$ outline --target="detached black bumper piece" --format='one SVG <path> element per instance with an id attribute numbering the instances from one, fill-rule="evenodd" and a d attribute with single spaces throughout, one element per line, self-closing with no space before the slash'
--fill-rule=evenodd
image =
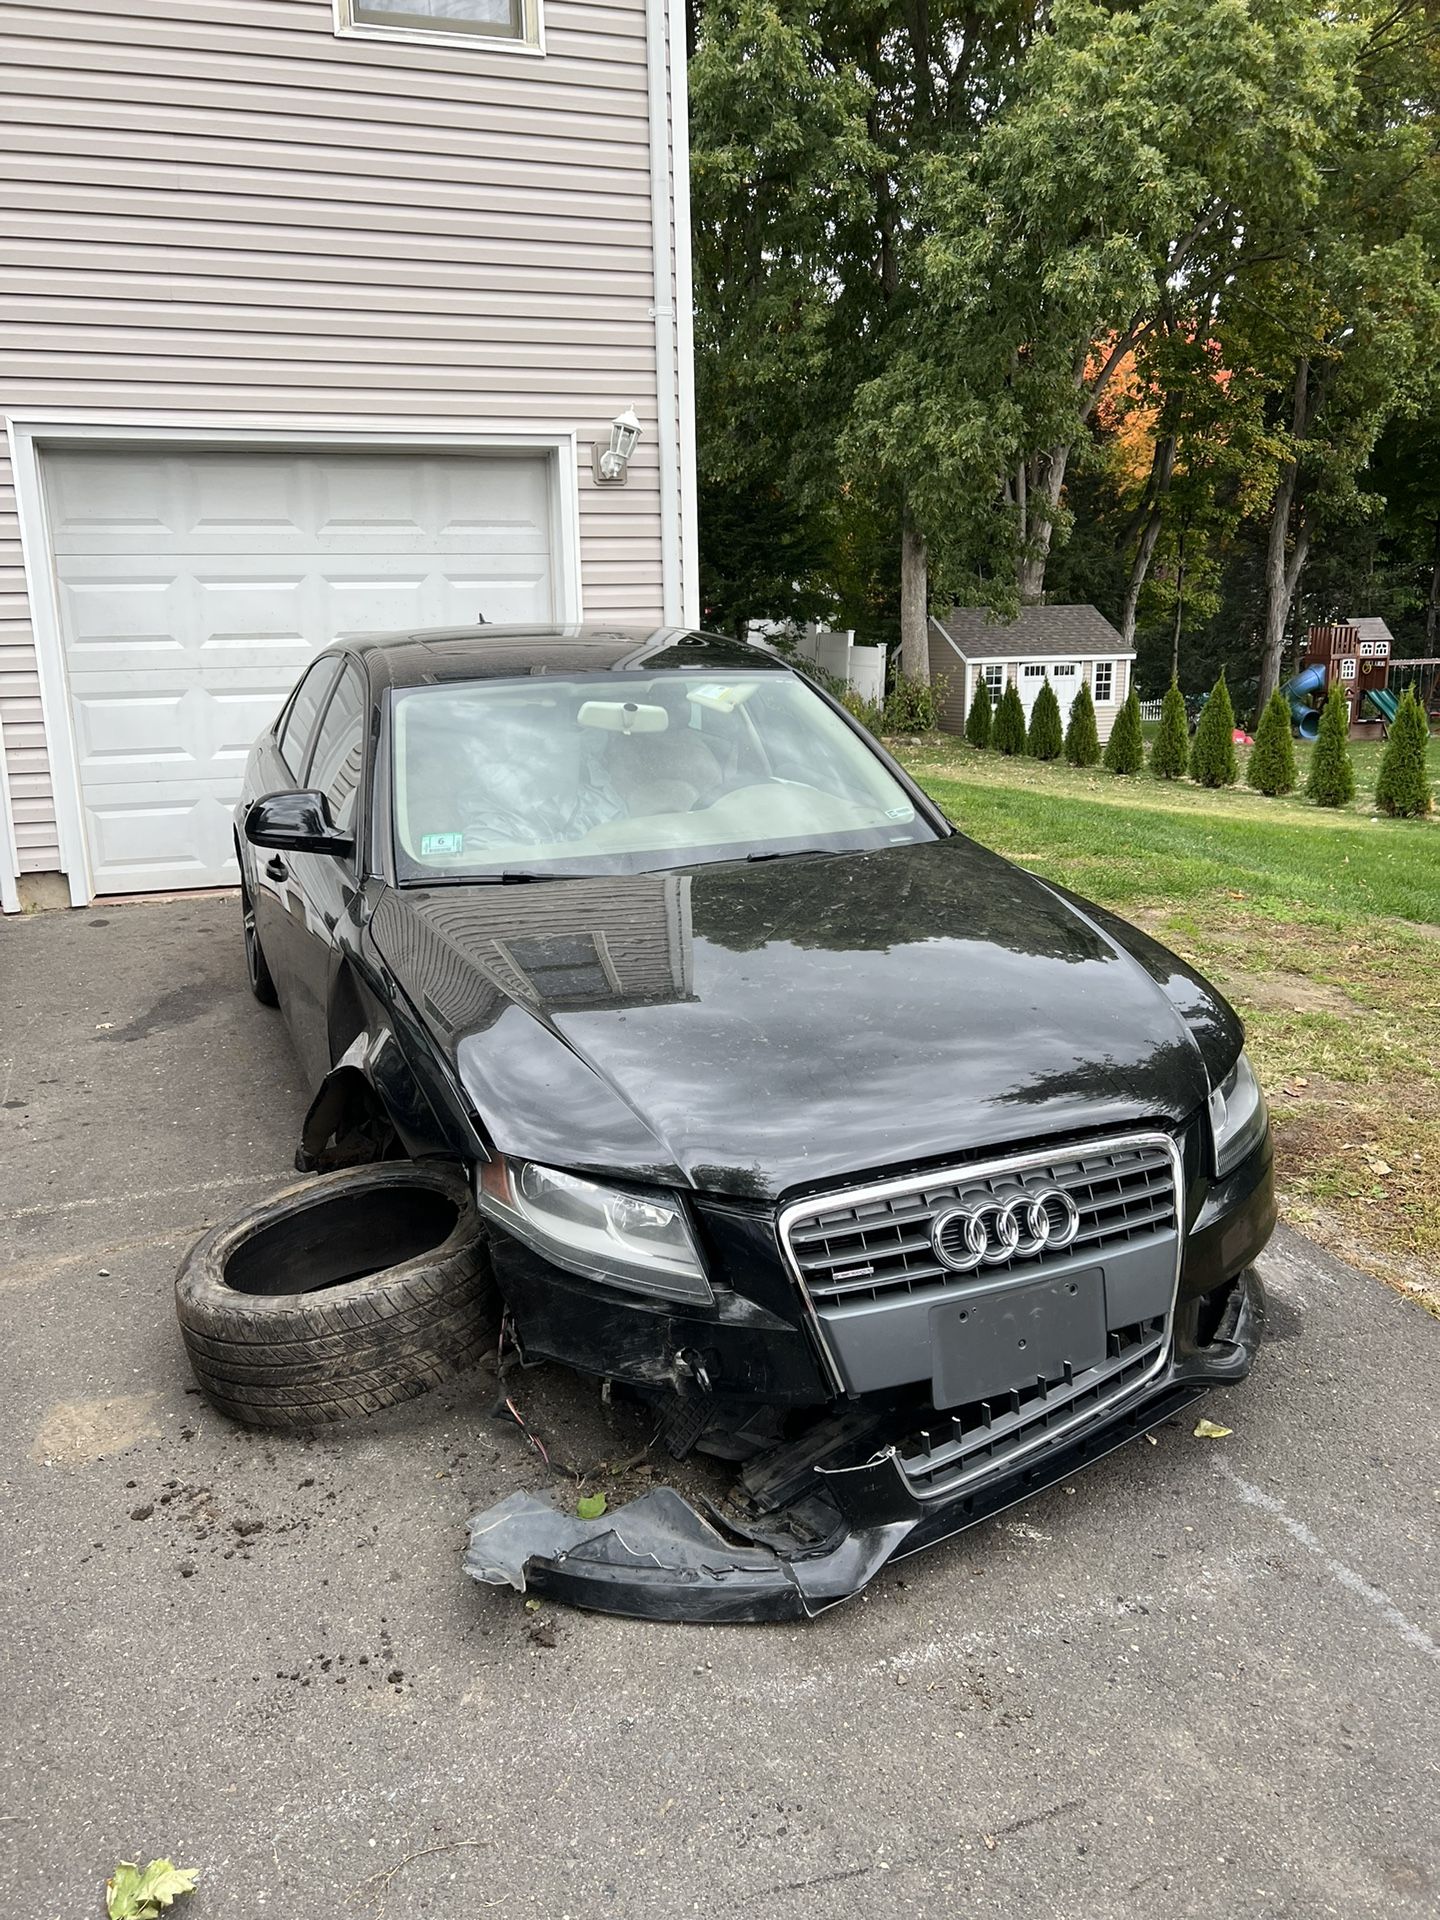
<path id="1" fill-rule="evenodd" d="M 1249 1267 L 1220 1293 L 1218 1316 L 1203 1346 L 1186 1338 L 1181 1327 L 1166 1371 L 1130 1398 L 1098 1411 L 1083 1425 L 959 1490 L 928 1483 L 920 1493 L 897 1444 L 883 1445 L 860 1464 L 812 1474 L 813 1486 L 790 1506 L 753 1527 L 726 1514 L 703 1515 L 677 1492 L 663 1485 L 598 1520 L 580 1519 L 531 1494 L 517 1493 L 472 1518 L 465 1570 L 479 1582 L 540 1593 L 581 1608 L 646 1619 L 699 1622 L 787 1621 L 809 1618 L 858 1593 L 888 1563 L 951 1537 L 1073 1475 L 1177 1414 L 1215 1386 L 1234 1384 L 1249 1372 L 1265 1319 L 1263 1288 Z"/>

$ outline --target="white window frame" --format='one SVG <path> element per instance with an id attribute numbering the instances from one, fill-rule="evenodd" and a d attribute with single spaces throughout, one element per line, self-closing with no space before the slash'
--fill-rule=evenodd
<path id="1" fill-rule="evenodd" d="M 1045 678 L 1049 676 L 1048 662 L 1040 661 L 1026 661 L 1021 664 L 1021 675 L 1023 679 Z"/>
<path id="2" fill-rule="evenodd" d="M 190 451 L 366 451 L 545 454 L 551 469 L 551 546 L 557 625 L 582 623 L 578 459 L 575 429 L 524 423 L 502 433 L 448 432 L 427 421 L 408 431 L 391 421 L 339 430 L 311 423 L 271 421 L 264 425 L 197 424 L 183 417 L 140 415 L 127 421 L 68 412 L 9 415 L 6 421 L 32 633 L 40 679 L 42 720 L 53 793 L 60 867 L 67 877 L 72 906 L 87 906 L 95 896 L 85 833 L 78 750 L 65 667 L 51 529 L 43 486 L 42 457 L 46 451 L 85 448 L 132 448 L 138 452 L 171 446 Z M 10 852 L 0 839 L 0 877 Z M 12 891 L 0 886 L 0 901 L 9 901 Z"/>
<path id="3" fill-rule="evenodd" d="M 980 677 L 984 680 L 992 700 L 1003 694 L 1006 681 L 1006 661 L 986 661 L 979 664 Z M 996 676 L 995 681 L 990 680 L 992 673 Z"/>
<path id="4" fill-rule="evenodd" d="M 1095 660 L 1092 669 L 1092 695 L 1096 705 L 1115 705 L 1116 663 L 1112 660 Z M 1099 676 L 1102 670 L 1109 675 L 1109 685 L 1106 693 L 1102 695 L 1099 690 Z"/>
<path id="5" fill-rule="evenodd" d="M 355 19 L 354 0 L 332 0 L 336 36 L 406 44 L 433 45 L 453 49 L 460 47 L 470 50 L 544 56 L 545 50 L 542 0 L 520 0 L 522 34 L 516 35 L 469 30 L 385 25 Z"/>

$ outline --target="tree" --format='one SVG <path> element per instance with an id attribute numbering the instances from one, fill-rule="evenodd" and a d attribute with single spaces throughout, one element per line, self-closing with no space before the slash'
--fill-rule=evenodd
<path id="1" fill-rule="evenodd" d="M 978 679 L 966 723 L 965 733 L 968 743 L 979 750 L 990 746 L 993 721 L 992 705 L 988 685 L 982 673 Z"/>
<path id="2" fill-rule="evenodd" d="M 1100 762 L 1101 754 L 1096 713 L 1089 683 L 1083 680 L 1072 702 L 1065 740 L 1065 756 L 1072 765 L 1084 768 L 1092 767 Z"/>
<path id="3" fill-rule="evenodd" d="M 1297 777 L 1290 707 L 1283 694 L 1278 690 L 1271 695 L 1261 716 L 1246 769 L 1246 783 L 1258 791 L 1273 796 L 1285 795 L 1294 789 Z"/>
<path id="4" fill-rule="evenodd" d="M 924 278 L 916 308 L 918 359 L 890 375 L 895 396 L 953 390 L 925 453 L 956 492 L 973 494 L 989 480 L 981 461 L 1001 456 L 1001 495 L 1013 533 L 1018 598 L 1039 600 L 1052 544 L 1067 525 L 1066 483 L 1074 457 L 1087 458 L 1095 410 L 1130 359 L 1166 336 L 1202 343 L 1252 223 L 1311 200 L 1333 126 L 1337 76 L 1353 58 L 1359 35 L 1306 0 L 1132 0 L 1124 6 L 1053 0 L 1047 32 L 1036 38 L 1017 74 L 1011 100 L 981 128 L 972 151 L 941 152 L 921 175 L 921 207 L 935 234 L 921 254 Z"/>
<path id="5" fill-rule="evenodd" d="M 1348 805 L 1353 798 L 1355 790 L 1354 772 L 1348 744 L 1349 708 L 1343 689 L 1337 683 L 1332 685 L 1322 711 L 1306 789 L 1307 794 L 1321 806 L 1336 807 Z"/>
<path id="6" fill-rule="evenodd" d="M 1199 719 L 1190 752 L 1190 775 L 1201 785 L 1213 788 L 1234 785 L 1238 777 L 1238 761 L 1234 744 L 1235 716 L 1223 669 L 1207 699 Z"/>
<path id="7" fill-rule="evenodd" d="M 1177 683 L 1173 679 L 1163 699 L 1159 727 L 1151 750 L 1150 767 L 1153 774 L 1163 779 L 1178 779 L 1185 773 L 1189 758 L 1188 720 L 1184 700 Z"/>
<path id="8" fill-rule="evenodd" d="M 1044 761 L 1060 758 L 1063 747 L 1063 727 L 1058 699 L 1050 679 L 1047 675 L 1035 701 L 1028 730 L 1027 750 L 1031 757 Z"/>
<path id="9" fill-rule="evenodd" d="M 1115 719 L 1104 753 L 1104 767 L 1113 773 L 1126 776 L 1138 773 L 1144 765 L 1144 751 L 1143 730 L 1138 695 L 1132 686 Z"/>
<path id="10" fill-rule="evenodd" d="M 1412 686 L 1403 693 L 1389 736 L 1376 785 L 1376 803 L 1380 810 L 1393 816 L 1412 817 L 1425 814 L 1431 809 L 1432 795 L 1427 769 L 1427 759 L 1430 739 L 1428 721 L 1423 706 Z"/>
<path id="11" fill-rule="evenodd" d="M 1329 150 L 1310 191 L 1266 209 L 1247 229 L 1236 266 L 1243 297 L 1229 300 L 1222 329 L 1234 354 L 1270 385 L 1277 459 L 1267 524 L 1264 642 L 1258 693 L 1262 705 L 1279 682 L 1288 623 L 1300 580 L 1318 536 L 1363 514 L 1367 504 L 1358 480 L 1389 419 L 1413 410 L 1430 381 L 1440 329 L 1440 183 L 1435 164 L 1436 39 L 1424 0 L 1396 0 L 1396 4 L 1336 11 L 1329 31 L 1349 36 L 1354 51 L 1337 75 Z"/>
<path id="12" fill-rule="evenodd" d="M 995 716 L 991 739 L 992 746 L 1003 755 L 1015 756 L 1025 753 L 1027 732 L 1024 710 L 1015 682 L 1007 679 Z"/>

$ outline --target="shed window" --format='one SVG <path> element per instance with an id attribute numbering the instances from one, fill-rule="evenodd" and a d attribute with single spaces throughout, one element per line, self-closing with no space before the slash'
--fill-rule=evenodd
<path id="1" fill-rule="evenodd" d="M 982 669 L 983 679 L 992 697 L 1000 695 L 1003 691 L 1005 679 L 1005 671 L 1003 663 L 995 662 L 987 662 Z"/>
<path id="2" fill-rule="evenodd" d="M 1111 661 L 1099 661 L 1094 668 L 1094 698 L 1097 703 L 1110 702 L 1113 698 L 1113 681 L 1114 667 Z"/>
<path id="3" fill-rule="evenodd" d="M 341 30 L 452 36 L 473 40 L 500 40 L 535 46 L 539 40 L 538 0 L 337 0 Z"/>
<path id="4" fill-rule="evenodd" d="M 1046 665 L 1041 662 L 1026 662 L 1022 668 L 1022 674 L 1024 678 L 1029 679 L 1044 677 L 1046 673 Z"/>

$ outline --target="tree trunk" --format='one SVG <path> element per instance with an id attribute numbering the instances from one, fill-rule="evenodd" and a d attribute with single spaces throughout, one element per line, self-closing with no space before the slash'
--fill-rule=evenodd
<path id="1" fill-rule="evenodd" d="M 1028 522 L 1027 537 L 1022 545 L 1018 570 L 1019 596 L 1022 604 L 1037 604 L 1043 599 L 1045 574 L 1055 521 L 1057 517 L 1070 447 L 1062 444 L 1037 456 L 1035 473 L 1030 476 L 1027 488 Z"/>
<path id="2" fill-rule="evenodd" d="M 1265 566 L 1265 624 L 1256 712 L 1260 713 L 1279 684 L 1286 627 L 1298 583 L 1307 559 L 1312 532 L 1302 502 L 1291 539 L 1291 521 L 1296 505 L 1299 483 L 1299 454 L 1294 454 L 1282 464 L 1272 505 Z M 1291 439 L 1295 444 L 1304 439 L 1322 407 L 1333 367 L 1323 372 L 1315 395 L 1310 394 L 1310 359 L 1303 355 L 1296 367 L 1292 408 Z"/>
<path id="3" fill-rule="evenodd" d="M 1440 514 L 1435 520 L 1430 587 L 1425 616 L 1426 655 L 1434 656 L 1437 638 L 1440 633 Z"/>
<path id="4" fill-rule="evenodd" d="M 928 607 L 927 556 L 924 538 L 906 514 L 902 526 L 900 611 L 900 672 L 908 680 L 928 684 L 930 679 L 927 616 Z"/>
<path id="5" fill-rule="evenodd" d="M 1265 624 L 1256 712 L 1262 711 L 1279 684 L 1287 624 L 1297 584 L 1309 553 L 1310 530 L 1302 522 L 1290 543 L 1291 518 L 1298 486 L 1298 466 L 1290 460 L 1282 470 L 1272 506 L 1265 565 Z"/>
<path id="6" fill-rule="evenodd" d="M 1182 525 L 1177 558 L 1176 603 L 1172 635 L 1171 682 L 1178 683 L 1179 650 L 1183 626 L 1185 571 L 1185 549 L 1188 527 Z"/>
<path id="7" fill-rule="evenodd" d="M 1126 649 L 1133 647 L 1139 596 L 1147 576 L 1162 526 L 1162 503 L 1169 487 L 1176 448 L 1175 436 L 1171 435 L 1156 444 L 1149 487 L 1150 502 L 1132 563 L 1122 613 L 1121 632 Z"/>

